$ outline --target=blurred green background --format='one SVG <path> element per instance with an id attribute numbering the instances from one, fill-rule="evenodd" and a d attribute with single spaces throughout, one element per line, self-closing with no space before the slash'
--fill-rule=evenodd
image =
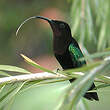
<path id="1" fill-rule="evenodd" d="M 108 0 L 104 1 L 104 0 L 53 0 L 0 0 L 0 64 L 5 64 L 14 65 L 27 68 L 29 70 L 33 72 L 39 72 L 39 70 L 36 70 L 29 66 L 23 63 L 23 59 L 20 57 L 20 53 L 22 53 L 32 58 L 40 64 L 45 67 L 53 70 L 54 69 L 59 67 L 58 63 L 57 62 L 53 56 L 52 47 L 52 32 L 48 24 L 39 20 L 33 20 L 24 25 L 18 34 L 18 36 L 15 35 L 16 31 L 18 27 L 21 23 L 23 21 L 29 17 L 37 15 L 40 15 L 54 19 L 58 19 L 63 20 L 70 24 L 72 31 L 72 33 L 76 40 L 79 41 L 80 46 L 82 49 L 84 54 L 87 55 L 91 54 L 95 52 L 104 51 L 105 49 L 106 48 L 110 46 L 110 36 L 109 38 L 110 33 L 109 28 L 110 30 L 110 11 L 109 13 L 110 7 L 110 1 Z M 27 92 L 22 94 L 22 98 L 18 94 L 17 104 L 15 101 L 15 105 L 12 107 L 16 107 L 13 110 L 17 107 L 17 105 L 21 106 L 23 106 L 21 102 L 20 104 L 18 103 L 22 100 L 26 101 L 26 97 L 30 99 L 29 96 L 33 97 L 31 98 L 40 96 L 44 97 L 47 99 L 44 103 L 48 101 L 48 97 L 54 93 L 52 92 L 53 88 L 49 90 L 49 94 L 48 92 L 48 88 L 52 88 L 48 85 L 48 86 L 39 88 L 32 89 L 29 93 Z M 89 104 L 91 109 L 98 110 L 98 109 L 102 110 L 104 109 L 109 110 L 109 105 L 110 99 L 109 88 L 103 90 L 100 92 L 99 90 L 99 95 L 100 101 L 98 102 L 91 102 L 87 101 Z M 38 95 L 34 96 L 30 93 L 34 93 L 35 92 L 35 90 Z M 24 106 L 29 105 L 27 104 L 31 102 L 25 102 Z M 54 88 L 55 89 L 59 89 L 59 85 L 58 83 L 58 87 Z M 45 94 L 41 92 L 38 91 L 45 91 Z M 43 110 L 51 110 L 49 109 L 40 109 Z M 52 97 L 54 101 L 56 97 Z M 41 98 L 42 97 L 39 97 L 39 98 L 38 102 Z M 61 92 L 58 93 L 61 94 Z M 44 96 L 41 95 L 44 94 Z M 101 59 L 96 59 L 99 60 Z"/>

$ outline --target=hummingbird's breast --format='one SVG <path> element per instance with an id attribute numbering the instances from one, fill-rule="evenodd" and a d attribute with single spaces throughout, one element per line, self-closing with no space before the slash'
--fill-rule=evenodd
<path id="1" fill-rule="evenodd" d="M 68 50 L 66 51 L 62 54 L 59 54 L 55 53 L 55 56 L 58 61 L 64 70 L 65 69 L 70 69 L 75 67 L 73 67 L 73 63 L 71 57 L 71 56 Z"/>

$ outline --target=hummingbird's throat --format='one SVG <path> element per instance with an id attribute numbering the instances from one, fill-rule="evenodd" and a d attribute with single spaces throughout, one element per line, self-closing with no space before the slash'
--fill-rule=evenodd
<path id="1" fill-rule="evenodd" d="M 52 29 L 53 33 L 53 37 L 57 37 L 61 36 L 61 33 L 57 27 L 54 23 L 55 22 L 51 22 L 50 25 Z"/>
<path id="2" fill-rule="evenodd" d="M 71 41 L 67 39 L 63 39 L 65 38 L 60 36 L 59 37 L 55 37 L 54 35 L 53 40 L 53 46 L 54 52 L 61 55 L 62 54 L 67 50 L 68 46 L 69 45 Z"/>

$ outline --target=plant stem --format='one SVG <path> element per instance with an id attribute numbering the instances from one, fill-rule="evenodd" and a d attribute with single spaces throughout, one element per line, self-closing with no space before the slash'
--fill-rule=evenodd
<path id="1" fill-rule="evenodd" d="M 37 80 L 52 79 L 58 78 L 62 79 L 60 78 L 66 79 L 67 77 L 61 74 L 59 74 L 55 75 L 50 73 L 44 72 L 42 73 L 36 73 L 24 75 L 11 76 L 9 77 L 0 78 L 0 84 L 5 83 L 10 83 L 23 81 L 27 81 L 28 79 L 28 81 Z"/>

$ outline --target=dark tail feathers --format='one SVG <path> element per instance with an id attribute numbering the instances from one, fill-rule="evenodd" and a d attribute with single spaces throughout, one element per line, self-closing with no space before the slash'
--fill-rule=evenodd
<path id="1" fill-rule="evenodd" d="M 86 97 L 87 99 L 92 101 L 93 100 L 99 101 L 99 100 L 98 96 L 96 92 L 88 92 L 84 95 L 85 99 Z"/>
<path id="2" fill-rule="evenodd" d="M 88 92 L 84 95 L 85 99 L 86 97 L 87 99 L 92 101 L 93 100 L 99 101 L 98 94 L 95 92 Z M 90 86 L 89 90 L 93 90 L 95 88 L 95 84 L 93 83 L 91 87 Z"/>
<path id="3" fill-rule="evenodd" d="M 92 101 L 93 100 L 99 101 L 98 94 L 95 92 L 86 92 L 84 96 L 85 98 Z M 88 90 L 93 90 L 95 87 L 95 85 L 94 82 Z M 72 82 L 76 79 L 71 79 L 68 81 Z"/>

